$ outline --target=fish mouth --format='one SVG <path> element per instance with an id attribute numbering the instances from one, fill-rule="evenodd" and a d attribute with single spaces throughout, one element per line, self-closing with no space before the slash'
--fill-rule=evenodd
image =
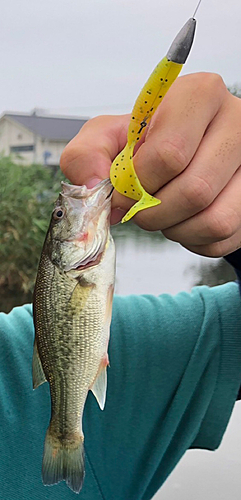
<path id="1" fill-rule="evenodd" d="M 61 181 L 62 190 L 61 194 L 68 198 L 73 198 L 79 200 L 79 199 L 94 198 L 98 199 L 103 196 L 107 199 L 110 197 L 114 189 L 109 178 L 100 182 L 92 188 L 88 188 L 84 185 L 80 186 L 76 185 L 72 185 Z"/>
<path id="2" fill-rule="evenodd" d="M 78 212 L 80 205 L 80 200 L 82 200 L 82 208 L 86 211 L 88 218 L 88 212 L 91 216 L 92 220 L 98 218 L 101 212 L 107 209 L 109 213 L 111 209 L 110 202 L 114 189 L 109 179 L 106 179 L 89 190 L 85 185 L 81 186 L 73 185 L 62 182 L 62 191 L 60 194 L 61 197 L 67 205 L 69 209 Z M 81 234 L 85 232 L 83 226 L 78 236 L 81 240 Z M 68 241 L 73 241 L 77 238 L 73 236 L 69 238 L 68 237 Z"/>
<path id="3" fill-rule="evenodd" d="M 64 271 L 81 271 L 90 267 L 96 266 L 100 263 L 107 241 L 109 229 L 109 220 L 111 205 L 111 197 L 114 189 L 109 179 L 105 179 L 90 190 L 85 186 L 79 186 L 62 183 L 62 191 L 61 195 L 65 200 L 69 208 L 74 214 L 78 222 L 79 227 L 79 231 L 71 234 L 65 241 L 66 245 L 69 246 L 72 257 L 68 258 L 64 263 Z M 82 219 L 78 220 L 81 207 L 82 213 Z"/>

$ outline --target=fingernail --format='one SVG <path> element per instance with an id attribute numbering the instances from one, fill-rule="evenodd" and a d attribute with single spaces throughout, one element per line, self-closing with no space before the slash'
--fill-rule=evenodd
<path id="1" fill-rule="evenodd" d="M 88 189 L 90 189 L 97 185 L 101 180 L 100 178 L 94 177 L 92 178 L 88 180 L 87 180 L 85 184 Z"/>
<path id="2" fill-rule="evenodd" d="M 125 211 L 119 208 L 116 208 L 112 210 L 110 220 L 110 224 L 113 225 L 118 224 L 121 220 L 125 214 Z"/>

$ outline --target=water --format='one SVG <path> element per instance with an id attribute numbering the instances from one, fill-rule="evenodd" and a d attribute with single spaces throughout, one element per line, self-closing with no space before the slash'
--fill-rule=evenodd
<path id="1" fill-rule="evenodd" d="M 221 259 L 209 259 L 192 254 L 177 244 L 163 240 L 157 237 L 152 237 L 145 233 L 138 233 L 138 237 L 117 237 L 117 270 L 116 293 L 124 295 L 131 294 L 149 293 L 157 295 L 164 293 L 175 294 L 182 290 L 188 291 L 212 270 L 215 274 Z M 230 498 L 234 500 L 240 500 L 241 492 L 241 403 L 237 403 L 221 446 L 217 451 L 213 452 L 198 450 L 192 450 L 188 451 L 161 489 L 155 496 L 155 500 L 226 500 Z"/>
<path id="2" fill-rule="evenodd" d="M 211 265 L 215 266 L 217 260 L 198 256 L 186 250 L 178 244 L 168 241 L 153 241 L 147 238 L 141 240 L 128 239 L 117 241 L 117 264 L 116 285 L 115 292 L 122 295 L 135 294 L 151 294 L 158 295 L 162 293 L 176 294 L 180 291 L 190 291 L 200 278 L 200 270 L 202 265 Z"/>

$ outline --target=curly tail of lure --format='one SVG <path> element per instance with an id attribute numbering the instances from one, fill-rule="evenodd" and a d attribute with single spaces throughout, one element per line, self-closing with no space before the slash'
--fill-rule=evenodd
<path id="1" fill-rule="evenodd" d="M 140 93 L 135 103 L 132 114 L 127 136 L 127 143 L 125 147 L 112 163 L 110 171 L 110 179 L 115 189 L 122 194 L 137 201 L 123 218 L 121 222 L 126 222 L 141 210 L 159 205 L 161 201 L 147 193 L 142 186 L 138 178 L 134 169 L 133 160 L 134 148 L 142 136 L 146 127 L 158 106 L 180 72 L 190 52 L 194 37 L 196 21 L 193 17 L 188 20 L 174 40 L 166 55 L 156 67 L 150 76 Z"/>

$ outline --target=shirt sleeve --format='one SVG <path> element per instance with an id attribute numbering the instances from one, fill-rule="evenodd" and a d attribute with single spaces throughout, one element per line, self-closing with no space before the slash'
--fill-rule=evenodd
<path id="1" fill-rule="evenodd" d="M 241 318 L 240 297 L 237 284 L 231 283 L 214 288 L 198 287 L 190 294 L 182 293 L 174 297 L 163 295 L 159 297 L 147 296 L 114 297 L 109 354 L 108 382 L 106 406 L 102 413 L 93 395 L 89 392 L 84 413 L 84 420 L 86 475 L 83 489 L 80 495 L 81 500 L 149 500 L 160 487 L 188 448 L 197 447 L 213 450 L 219 447 L 233 408 L 241 379 Z M 14 309 L 9 315 L 0 314 L 0 411 L 3 437 L 0 441 L 0 458 L 1 492 L 5 500 L 19 498 L 55 499 L 57 495 L 60 500 L 72 498 L 73 494 L 63 483 L 48 489 L 41 484 L 41 466 L 43 443 L 50 416 L 50 404 L 48 384 L 44 384 L 35 391 L 32 390 L 31 369 L 33 345 L 33 326 L 31 306 Z"/>
<path id="2" fill-rule="evenodd" d="M 150 296 L 116 297 L 114 304 L 110 353 L 110 368 L 108 372 L 108 391 L 105 411 L 96 417 L 96 403 L 90 394 L 85 413 L 86 449 L 105 499 L 150 499 L 160 487 L 187 449 L 194 447 L 215 450 L 220 444 L 233 408 L 241 379 L 241 319 L 240 298 L 237 284 L 232 283 L 213 288 L 202 287 L 194 289 L 191 294 L 182 293 L 174 297 L 164 295 L 158 298 Z"/>
<path id="3" fill-rule="evenodd" d="M 238 280 L 239 290 L 241 295 L 241 248 L 240 248 L 224 257 L 224 258 L 234 269 L 236 273 Z M 237 395 L 237 400 L 240 400 L 241 398 L 241 384 Z"/>

